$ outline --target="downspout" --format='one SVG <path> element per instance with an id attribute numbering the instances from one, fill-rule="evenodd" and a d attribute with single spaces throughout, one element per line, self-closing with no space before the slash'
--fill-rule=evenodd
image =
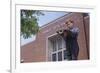
<path id="1" fill-rule="evenodd" d="M 82 16 L 83 14 L 83 23 L 85 36 L 86 43 L 87 53 L 88 59 L 90 59 L 89 55 L 89 51 L 88 48 L 89 50 L 87 39 L 85 27 L 87 27 L 85 25 L 84 14 L 83 12 Z"/>

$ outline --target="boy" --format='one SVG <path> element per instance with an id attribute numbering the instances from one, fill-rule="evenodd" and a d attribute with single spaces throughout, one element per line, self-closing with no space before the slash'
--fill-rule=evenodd
<path id="1" fill-rule="evenodd" d="M 66 30 L 63 30 L 57 31 L 58 34 L 62 36 L 65 41 L 66 48 L 67 52 L 68 60 L 77 60 L 78 55 L 79 51 L 79 46 L 78 45 L 77 38 L 79 31 L 80 30 L 76 27 L 74 27 L 74 22 L 71 20 L 70 20 L 65 23 L 66 25 Z M 63 31 L 62 32 L 62 33 L 59 32 Z"/>

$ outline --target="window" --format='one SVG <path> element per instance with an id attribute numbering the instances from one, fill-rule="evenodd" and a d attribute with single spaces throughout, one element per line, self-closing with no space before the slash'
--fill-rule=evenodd
<path id="1" fill-rule="evenodd" d="M 58 53 L 58 61 L 62 61 L 62 51 L 61 51 L 59 52 Z"/>
<path id="2" fill-rule="evenodd" d="M 63 52 L 64 60 L 68 59 L 67 58 L 67 51 L 65 49 Z"/>
<path id="3" fill-rule="evenodd" d="M 53 52 L 57 50 L 56 45 L 56 40 L 54 40 L 52 41 L 53 47 Z"/>
<path id="4" fill-rule="evenodd" d="M 63 38 L 62 41 L 62 48 L 66 48 L 65 42 Z"/>
<path id="5" fill-rule="evenodd" d="M 64 42 L 63 38 L 59 37 L 60 38 L 57 37 L 55 37 L 48 40 L 51 40 L 51 60 L 54 61 L 58 61 L 67 60 L 68 58 L 67 57 L 67 53 L 65 45 L 65 40 Z"/>
<path id="6" fill-rule="evenodd" d="M 56 53 L 54 54 L 52 54 L 52 61 L 56 61 Z"/>
<path id="7" fill-rule="evenodd" d="M 57 40 L 58 44 L 58 50 L 62 49 L 62 38 L 60 38 Z"/>

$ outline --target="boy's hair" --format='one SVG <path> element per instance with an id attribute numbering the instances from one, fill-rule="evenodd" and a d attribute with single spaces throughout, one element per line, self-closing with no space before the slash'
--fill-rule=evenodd
<path id="1" fill-rule="evenodd" d="M 73 20 L 69 20 L 64 23 L 67 24 L 68 24 L 68 22 L 74 23 L 74 21 Z"/>

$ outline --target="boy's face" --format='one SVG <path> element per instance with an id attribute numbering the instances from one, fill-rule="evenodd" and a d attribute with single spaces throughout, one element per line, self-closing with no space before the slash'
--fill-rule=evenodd
<path id="1" fill-rule="evenodd" d="M 68 20 L 67 24 L 66 24 L 68 28 L 72 28 L 73 27 L 73 23 L 69 21 Z"/>

